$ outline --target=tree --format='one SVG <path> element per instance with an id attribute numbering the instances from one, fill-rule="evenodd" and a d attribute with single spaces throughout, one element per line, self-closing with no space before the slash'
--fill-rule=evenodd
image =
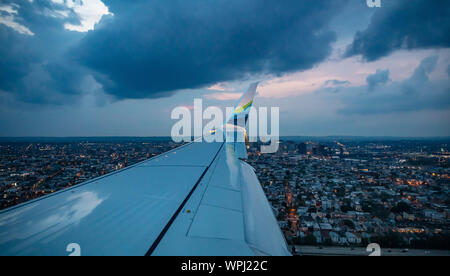
<path id="1" fill-rule="evenodd" d="M 363 211 L 366 212 L 370 213 L 371 211 L 372 213 L 372 207 L 373 203 L 369 201 L 363 201 L 362 203 L 362 207 L 361 205 Z"/>
<path id="2" fill-rule="evenodd" d="M 301 176 L 305 174 L 306 170 L 305 171 L 305 166 L 303 165 L 299 165 L 297 172 L 298 175 Z"/>
<path id="3" fill-rule="evenodd" d="M 301 245 L 302 243 L 302 239 L 299 237 L 294 237 L 292 240 L 292 244 L 295 245 Z"/>
<path id="4" fill-rule="evenodd" d="M 397 213 L 407 212 L 407 213 L 411 211 L 411 209 L 410 205 L 405 202 L 401 201 L 395 206 L 391 209 L 392 212 Z"/>
<path id="5" fill-rule="evenodd" d="M 355 227 L 354 223 L 353 222 L 353 221 L 347 219 L 346 218 L 343 222 L 345 226 L 350 227 L 352 229 L 356 228 Z"/>
<path id="6" fill-rule="evenodd" d="M 371 214 L 375 217 L 377 217 L 381 219 L 385 219 L 389 216 L 390 212 L 390 210 L 381 205 L 377 204 L 376 205 L 372 207 L 372 211 Z"/>
<path id="7" fill-rule="evenodd" d="M 316 245 L 317 243 L 316 237 L 313 235 L 308 235 L 302 239 L 302 244 L 305 245 Z"/>
<path id="8" fill-rule="evenodd" d="M 396 233 L 390 233 L 384 236 L 376 236 L 372 238 L 371 237 L 371 242 L 377 243 L 383 248 L 401 248 L 406 246 L 406 245 L 402 239 L 400 234 Z"/>
<path id="9" fill-rule="evenodd" d="M 350 205 L 346 204 L 344 205 L 343 205 L 340 207 L 342 212 L 345 212 L 343 213 L 350 211 L 354 211 L 354 210 Z"/>
<path id="10" fill-rule="evenodd" d="M 331 239 L 330 238 L 326 238 L 324 242 L 324 245 L 327 246 L 333 246 L 334 245 Z"/>

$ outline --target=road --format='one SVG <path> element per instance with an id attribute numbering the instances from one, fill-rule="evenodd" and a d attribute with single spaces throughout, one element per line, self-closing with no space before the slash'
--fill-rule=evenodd
<path id="1" fill-rule="evenodd" d="M 359 247 L 352 249 L 348 247 L 324 247 L 320 248 L 319 246 L 296 246 L 297 251 L 299 255 L 336 256 L 367 256 L 371 253 L 366 251 L 366 248 Z M 381 256 L 450 256 L 450 251 L 442 250 L 431 250 L 413 249 L 409 249 L 408 252 L 402 252 L 402 249 L 387 249 L 381 248 Z"/>

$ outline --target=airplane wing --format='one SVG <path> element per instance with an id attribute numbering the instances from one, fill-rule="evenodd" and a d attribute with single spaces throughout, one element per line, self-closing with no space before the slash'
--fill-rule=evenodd
<path id="1" fill-rule="evenodd" d="M 217 143 L 193 142 L 148 160 L 64 190 L 0 211 L 0 255 L 69 255 L 76 244 L 77 255 L 153 255 L 206 256 L 289 255 L 283 235 L 252 167 L 240 159 L 247 156 L 245 142 L 225 142 Z M 236 113 L 243 113 L 248 107 L 245 103 Z M 256 90 L 256 85 L 245 94 L 253 93 L 252 100 Z M 246 94 L 241 100 L 248 101 Z"/>

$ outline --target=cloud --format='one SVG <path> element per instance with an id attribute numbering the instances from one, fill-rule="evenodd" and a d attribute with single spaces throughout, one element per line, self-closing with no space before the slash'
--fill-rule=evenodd
<path id="1" fill-rule="evenodd" d="M 243 80 L 254 77 L 269 80 L 260 90 L 262 97 L 278 98 L 296 94 L 313 92 L 322 86 L 341 89 L 364 84 L 367 73 L 386 67 L 373 63 L 371 68 L 364 70 L 356 58 L 331 63 L 321 72 L 316 70 L 330 54 L 337 35 L 328 29 L 332 18 L 339 13 L 347 1 L 297 1 L 267 2 L 255 0 L 236 2 L 219 0 L 212 3 L 204 0 L 186 1 L 141 1 L 129 3 L 122 1 L 91 1 L 96 8 L 86 9 L 84 13 L 75 7 L 86 5 L 87 2 L 54 0 L 48 1 L 17 0 L 17 9 L 7 9 L 33 32 L 34 36 L 20 34 L 10 27 L 0 23 L 0 39 L 3 43 L 0 47 L 0 91 L 9 93 L 22 102 L 61 104 L 73 102 L 87 91 L 101 95 L 108 94 L 110 99 L 153 98 L 172 96 L 177 90 L 208 87 L 219 92 L 229 92 L 223 84 L 230 81 Z M 395 80 L 400 71 L 409 77 L 410 69 L 418 64 L 409 59 L 400 61 L 408 70 L 390 70 L 390 77 Z M 230 93 L 215 93 L 212 97 L 224 99 L 235 97 Z M 66 30 L 67 24 L 80 27 L 79 32 Z M 335 70 L 338 62 L 345 64 L 342 70 Z M 349 70 L 346 66 L 357 67 L 357 72 Z M 88 18 L 90 23 L 83 24 L 83 18 Z M 10 1 L 5 1 L 7 6 L 15 5 Z M 94 27 L 95 31 L 83 32 Z M 93 12 L 90 18 L 87 11 Z M 109 13 L 115 16 L 103 16 Z"/>
<path id="2" fill-rule="evenodd" d="M 351 85 L 351 82 L 346 80 L 342 80 L 332 79 L 334 80 L 329 80 L 325 81 L 323 85 L 322 84 L 323 91 L 335 93 L 338 93 L 341 87 L 347 87 Z"/>
<path id="3" fill-rule="evenodd" d="M 208 90 L 219 91 L 225 91 L 226 89 L 222 83 L 219 83 L 215 84 L 207 88 Z"/>
<path id="4" fill-rule="evenodd" d="M 2 24 L 11 28 L 18 32 L 18 33 L 28 35 L 34 35 L 34 33 L 27 27 L 17 21 L 17 20 L 21 20 L 21 18 L 17 18 L 18 11 L 17 10 L 20 6 L 16 4 L 13 3 L 8 5 L 0 5 L 0 24 Z"/>
<path id="5" fill-rule="evenodd" d="M 399 51 L 388 57 L 383 58 L 374 62 L 361 62 L 360 58 L 355 57 L 339 60 L 328 58 L 327 60 L 308 70 L 285 75 L 275 78 L 269 78 L 261 84 L 258 90 L 260 97 L 271 98 L 276 99 L 309 93 L 312 93 L 326 87 L 327 91 L 337 92 L 345 87 L 358 87 L 367 85 L 367 76 L 375 72 L 381 68 L 389 68 L 389 77 L 391 81 L 402 81 L 410 78 L 416 68 L 421 62 L 425 58 L 438 53 L 440 56 L 438 68 L 434 70 L 430 77 L 434 79 L 441 79 L 447 76 L 446 70 L 450 56 L 450 49 L 434 50 L 429 50 Z M 333 85 L 333 80 L 344 81 L 350 82 L 344 85 Z"/>
<path id="6" fill-rule="evenodd" d="M 86 32 L 94 29 L 94 27 L 101 19 L 105 15 L 113 15 L 109 11 L 107 6 L 100 0 L 79 1 L 73 0 L 58 0 L 38 1 L 38 3 L 34 3 L 34 1 L 19 1 L 28 11 L 32 11 L 37 14 L 60 19 L 65 19 L 64 28 L 71 31 Z M 3 24 L 13 29 L 22 34 L 33 35 L 35 34 L 20 21 L 24 21 L 19 14 L 20 5 L 16 3 L 0 4 L 0 24 Z"/>
<path id="7" fill-rule="evenodd" d="M 336 97 L 339 97 L 343 105 L 338 112 L 345 115 L 360 114 L 368 115 L 369 114 L 383 114 L 399 112 L 413 112 L 423 110 L 448 110 L 450 107 L 450 85 L 447 80 L 430 80 L 429 76 L 436 67 L 438 56 L 431 56 L 424 59 L 421 63 L 415 70 L 411 77 L 403 81 L 397 82 L 392 82 L 381 86 L 377 85 L 371 89 L 370 85 L 359 87 L 354 87 L 342 90 Z"/>
<path id="8" fill-rule="evenodd" d="M 129 98 L 153 98 L 171 95 L 173 91 L 190 88 L 207 87 L 220 82 L 244 79 L 250 76 L 262 74 L 272 74 L 278 76 L 288 72 L 308 69 L 327 58 L 331 52 L 331 45 L 336 39 L 336 34 L 328 30 L 328 22 L 340 9 L 346 1 L 261 1 L 257 0 L 243 1 L 196 1 L 170 1 L 106 2 L 114 14 L 114 19 L 102 21 L 94 32 L 88 33 L 81 43 L 71 51 L 72 58 L 95 73 L 94 77 L 103 85 L 105 91 L 120 99 Z"/>
<path id="9" fill-rule="evenodd" d="M 433 72 L 436 67 L 439 57 L 440 56 L 434 55 L 433 55 L 422 60 L 421 64 L 415 70 L 413 75 L 410 80 L 411 81 L 418 84 L 425 83 L 429 81 L 429 79 L 428 75 Z"/>
<path id="10" fill-rule="evenodd" d="M 361 55 L 366 61 L 374 61 L 388 55 L 394 51 L 404 49 L 446 48 L 450 47 L 450 7 L 447 0 L 394 0 L 392 1 L 383 1 L 383 7 L 378 9 L 373 15 L 371 22 L 366 30 L 356 33 L 353 41 L 346 50 L 345 56 L 348 57 L 356 55 Z"/>
<path id="11" fill-rule="evenodd" d="M 17 100 L 28 103 L 41 104 L 60 104 L 75 103 L 80 100 L 80 95 L 94 91 L 102 93 L 103 87 L 93 79 L 92 74 L 89 69 L 82 66 L 70 59 L 70 54 L 67 50 L 78 43 L 84 34 L 77 32 L 71 32 L 63 28 L 66 23 L 76 24 L 80 22 L 77 14 L 68 9 L 62 10 L 60 4 L 49 1 L 32 1 L 23 0 L 16 3 L 7 3 L 3 5 L 15 7 L 12 9 L 2 9 L 10 11 L 28 25 L 35 35 L 24 35 L 17 30 L 4 25 L 0 24 L 0 70 L 0 91 L 11 94 Z"/>
<path id="12" fill-rule="evenodd" d="M 222 0 L 212 2 L 203 0 L 185 1 L 140 1 L 136 2 L 110 1 L 17 0 L 18 9 L 5 8 L 28 27 L 33 36 L 21 34 L 9 26 L 0 23 L 0 39 L 3 43 L 0 47 L 0 91 L 12 94 L 19 101 L 44 104 L 61 104 L 74 102 L 77 96 L 84 94 L 86 85 L 77 85 L 89 78 L 93 84 L 88 90 L 97 89 L 101 94 L 106 93 L 116 100 L 125 99 L 156 98 L 172 96 L 177 90 L 208 87 L 228 81 L 243 80 L 256 75 L 281 76 L 286 73 L 309 69 L 329 56 L 337 36 L 327 28 L 330 21 L 347 0 L 313 2 L 299 1 L 267 2 L 256 0 L 231 2 Z M 13 2 L 6 0 L 5 5 L 15 7 Z M 104 16 L 113 12 L 115 16 Z"/>
<path id="13" fill-rule="evenodd" d="M 372 91 L 375 89 L 378 84 L 386 84 L 389 80 L 389 74 L 390 74 L 389 70 L 377 70 L 375 74 L 373 74 L 369 75 L 366 79 L 366 81 L 369 87 L 369 90 Z"/>
<path id="14" fill-rule="evenodd" d="M 113 15 L 109 11 L 107 6 L 100 0 L 81 1 L 67 0 L 64 3 L 60 0 L 52 0 L 52 2 L 57 4 L 64 5 L 68 9 L 73 11 L 79 18 L 79 24 L 74 24 L 68 23 L 64 24 L 64 28 L 72 31 L 85 32 L 90 30 L 94 30 L 94 26 L 98 23 L 104 15 Z M 58 10 L 59 14 L 66 15 L 68 11 L 64 10 Z"/>
<path id="15" fill-rule="evenodd" d="M 223 92 L 225 93 L 213 93 L 205 95 L 206 98 L 219 100 L 222 101 L 237 100 L 241 97 L 241 93 L 229 93 Z"/>
<path id="16" fill-rule="evenodd" d="M 328 80 L 324 83 L 324 87 L 332 87 L 341 86 L 350 85 L 351 83 L 350 81 L 344 80 L 339 80 L 335 79 L 333 80 Z"/>

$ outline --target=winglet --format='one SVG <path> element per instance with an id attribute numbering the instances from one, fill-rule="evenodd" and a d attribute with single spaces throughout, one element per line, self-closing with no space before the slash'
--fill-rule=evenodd
<path id="1" fill-rule="evenodd" d="M 256 82 L 251 84 L 247 90 L 241 97 L 239 101 L 235 107 L 233 112 L 227 122 L 229 124 L 236 124 L 236 121 L 241 118 L 245 118 L 245 124 L 247 121 L 250 110 L 251 106 L 252 108 L 254 98 L 256 94 L 256 90 L 258 86 L 259 82 Z"/>

